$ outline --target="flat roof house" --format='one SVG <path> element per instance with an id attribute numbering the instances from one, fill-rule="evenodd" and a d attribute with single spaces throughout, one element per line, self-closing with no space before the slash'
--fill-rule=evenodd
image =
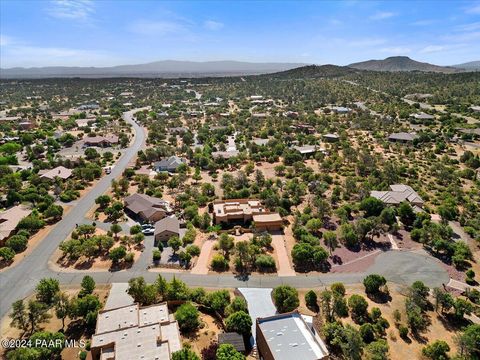
<path id="1" fill-rule="evenodd" d="M 5 211 L 0 213 L 0 246 L 3 246 L 4 243 L 16 228 L 18 224 L 22 219 L 31 214 L 32 210 L 25 207 L 21 205 L 17 205 L 8 209 Z"/>
<path id="2" fill-rule="evenodd" d="M 309 155 L 314 154 L 318 151 L 323 152 L 326 150 L 316 145 L 305 145 L 303 146 L 294 146 L 292 147 L 293 149 L 298 151 L 299 152 L 303 155 Z"/>
<path id="3" fill-rule="evenodd" d="M 423 206 L 424 202 L 423 200 L 410 186 L 401 184 L 390 185 L 391 191 L 371 191 L 370 196 L 377 198 L 383 202 L 388 205 L 397 205 L 405 201 L 409 202 L 416 210 L 420 210 Z"/>
<path id="4" fill-rule="evenodd" d="M 413 142 L 419 136 L 415 133 L 411 133 L 401 132 L 399 133 L 393 133 L 389 135 L 388 140 L 391 142 L 397 142 L 406 143 Z"/>
<path id="5" fill-rule="evenodd" d="M 329 355 L 328 351 L 324 343 L 313 326 L 309 325 L 297 311 L 288 313 L 275 315 L 270 317 L 256 319 L 256 337 L 257 349 L 261 359 L 268 360 L 290 360 L 294 359 L 309 360 L 314 360 L 327 359 Z"/>
<path id="6" fill-rule="evenodd" d="M 186 164 L 186 160 L 177 156 L 174 155 L 167 158 L 165 158 L 155 163 L 154 162 L 153 168 L 154 166 L 155 171 L 159 172 L 166 171 L 171 172 L 175 172 L 180 165 L 185 164 Z"/>
<path id="7" fill-rule="evenodd" d="M 225 224 L 238 222 L 241 223 L 246 223 L 252 221 L 258 230 L 273 231 L 282 229 L 283 225 L 282 219 L 278 213 L 271 212 L 265 208 L 258 200 L 250 199 L 231 199 L 227 200 L 218 200 L 213 203 L 213 217 L 215 224 Z"/>
<path id="8" fill-rule="evenodd" d="M 112 309 L 99 311 L 95 333 L 92 337 L 91 346 L 92 358 L 103 360 L 134 360 L 138 359 L 161 360 L 169 360 L 173 352 L 181 350 L 181 341 L 177 322 L 169 314 L 167 304 L 163 303 L 150 306 L 141 307 L 137 304 L 129 305 Z"/>
<path id="9" fill-rule="evenodd" d="M 73 173 L 74 172 L 70 169 L 66 168 L 63 166 L 59 166 L 55 168 L 47 171 L 43 173 L 40 177 L 43 179 L 54 180 L 55 178 L 59 178 L 65 180 L 71 177 Z"/>
<path id="10" fill-rule="evenodd" d="M 157 198 L 144 194 L 135 193 L 129 196 L 124 199 L 125 210 L 133 216 L 142 220 L 152 222 L 156 222 L 164 218 L 171 210 L 168 202 L 164 200 Z"/>

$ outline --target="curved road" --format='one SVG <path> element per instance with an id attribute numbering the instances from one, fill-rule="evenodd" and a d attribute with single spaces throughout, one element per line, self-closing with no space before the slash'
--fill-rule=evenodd
<path id="1" fill-rule="evenodd" d="M 49 260 L 61 241 L 65 239 L 93 205 L 96 198 L 108 190 L 111 180 L 120 175 L 143 144 L 145 136 L 143 129 L 133 121 L 133 113 L 142 109 L 137 109 L 124 113 L 124 119 L 132 125 L 136 133 L 135 141 L 126 151 L 109 175 L 103 177 L 51 231 L 33 251 L 17 265 L 0 273 L 0 318 L 6 315 L 14 301 L 28 296 L 34 289 L 39 280 L 45 277 L 53 277 L 58 279 L 61 284 L 79 284 L 85 274 L 92 276 L 98 284 L 103 284 L 115 282 L 127 282 L 131 278 L 137 276 L 144 276 L 147 282 L 153 282 L 160 272 L 156 271 L 147 271 L 145 267 L 138 265 L 145 264 L 145 257 L 150 257 L 152 252 L 144 251 L 141 259 L 131 269 L 116 272 L 104 271 L 55 271 L 49 267 Z M 299 288 L 309 288 L 320 287 L 339 281 L 348 284 L 360 283 L 366 275 L 372 273 L 382 274 L 390 281 L 397 283 L 410 285 L 413 281 L 420 280 L 429 286 L 438 286 L 449 283 L 449 275 L 436 260 L 428 256 L 412 252 L 398 251 L 387 251 L 377 256 L 374 263 L 367 271 L 360 273 L 307 274 L 303 275 L 281 277 L 274 275 L 255 275 L 243 278 L 230 274 L 197 275 L 188 273 L 179 273 L 163 272 L 162 276 L 169 280 L 175 276 L 192 286 L 215 287 L 273 287 L 283 284 L 287 284 Z"/>

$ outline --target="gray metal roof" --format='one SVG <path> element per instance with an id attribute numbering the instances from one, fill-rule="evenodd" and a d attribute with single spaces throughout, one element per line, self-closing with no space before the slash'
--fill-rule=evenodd
<path id="1" fill-rule="evenodd" d="M 293 359 L 312 360 L 322 359 L 328 355 L 328 351 L 320 338 L 313 333 L 299 313 L 289 313 L 265 319 L 258 319 L 259 327 L 263 334 L 273 356 L 277 360 L 289 360 Z"/>

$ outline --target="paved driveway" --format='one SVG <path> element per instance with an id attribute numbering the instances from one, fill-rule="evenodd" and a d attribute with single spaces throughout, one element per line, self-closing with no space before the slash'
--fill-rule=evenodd
<path id="1" fill-rule="evenodd" d="M 272 316 L 277 313 L 276 308 L 272 301 L 271 296 L 272 288 L 239 288 L 238 290 L 240 291 L 247 302 L 248 306 L 249 313 L 252 319 L 252 337 L 250 340 L 251 345 L 254 346 L 256 337 L 256 319 L 259 318 Z"/>

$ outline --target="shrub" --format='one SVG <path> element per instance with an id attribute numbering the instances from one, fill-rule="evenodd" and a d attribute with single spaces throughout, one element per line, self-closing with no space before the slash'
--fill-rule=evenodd
<path id="1" fill-rule="evenodd" d="M 22 252 L 26 249 L 28 241 L 27 237 L 20 235 L 17 234 L 12 236 L 6 241 L 5 245 L 10 248 L 17 253 Z"/>
<path id="2" fill-rule="evenodd" d="M 160 261 L 161 257 L 161 252 L 158 248 L 154 248 L 153 251 L 153 261 Z"/>
<path id="3" fill-rule="evenodd" d="M 268 255 L 258 255 L 255 261 L 255 266 L 261 271 L 273 271 L 277 268 L 276 267 L 275 261 L 272 256 Z"/>
<path id="4" fill-rule="evenodd" d="M 129 263 L 133 263 L 134 259 L 134 253 L 132 252 L 130 252 L 126 254 L 124 258 L 125 262 Z"/>
<path id="5" fill-rule="evenodd" d="M 228 270 L 229 266 L 228 262 L 223 255 L 219 254 L 215 254 L 212 259 L 211 264 L 212 269 L 216 271 L 224 271 Z"/>
<path id="6" fill-rule="evenodd" d="M 298 307 L 299 305 L 298 293 L 297 290 L 287 285 L 282 285 L 275 288 L 272 293 L 273 300 L 276 307 L 279 313 L 283 313 L 292 311 Z"/>
<path id="7" fill-rule="evenodd" d="M 317 297 L 316 293 L 312 290 L 309 290 L 305 295 L 305 300 L 307 307 L 309 307 L 311 309 L 316 309 L 318 308 Z"/>
<path id="8" fill-rule="evenodd" d="M 8 247 L 4 247 L 0 248 L 0 259 L 3 261 L 7 262 L 12 261 L 15 255 L 15 251 L 12 249 Z"/>
<path id="9" fill-rule="evenodd" d="M 407 329 L 409 328 L 403 325 L 402 324 L 399 328 L 399 333 L 400 337 L 404 339 L 407 338 L 409 330 Z"/>

